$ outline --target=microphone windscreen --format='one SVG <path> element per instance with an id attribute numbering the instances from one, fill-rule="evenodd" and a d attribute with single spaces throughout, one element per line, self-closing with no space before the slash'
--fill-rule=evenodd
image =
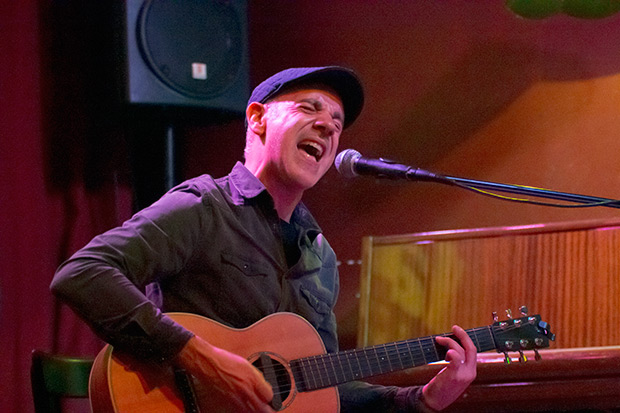
<path id="1" fill-rule="evenodd" d="M 352 178 L 358 176 L 358 174 L 355 170 L 355 162 L 362 156 L 359 152 L 353 149 L 346 149 L 338 154 L 334 162 L 336 168 L 340 174 L 347 178 Z"/>

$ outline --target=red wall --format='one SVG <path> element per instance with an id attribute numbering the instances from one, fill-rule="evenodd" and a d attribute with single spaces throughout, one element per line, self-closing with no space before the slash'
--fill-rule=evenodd
<path id="1" fill-rule="evenodd" d="M 613 198 L 620 198 L 620 115 L 620 14 L 596 21 L 559 15 L 541 20 L 525 20 L 505 9 L 503 1 L 383 2 L 369 1 L 301 2 L 294 13 L 281 2 L 271 2 L 255 15 L 253 53 L 254 72 L 265 74 L 284 66 L 338 62 L 354 67 L 365 80 L 368 101 L 359 121 L 343 134 L 341 148 L 354 148 L 367 156 L 388 158 L 452 176 L 546 188 L 567 192 Z M 359 259 L 362 236 L 423 232 L 443 229 L 514 225 L 618 216 L 618 209 L 600 208 L 570 210 L 510 203 L 439 184 L 377 182 L 372 179 L 344 180 L 332 169 L 321 183 L 306 198 L 342 261 Z M 344 343 L 354 344 L 359 266 L 342 266 L 343 289 L 339 309 Z M 259 33 L 269 32 L 268 41 Z"/>
<path id="2" fill-rule="evenodd" d="M 367 87 L 367 105 L 360 118 L 343 136 L 341 149 L 354 148 L 366 156 L 390 158 L 452 176 L 534 186 L 601 197 L 620 198 L 620 57 L 620 15 L 594 21 L 561 16 L 528 21 L 511 14 L 500 0 L 423 2 L 413 1 L 295 1 L 251 2 L 249 14 L 252 83 L 284 67 L 338 63 L 357 69 Z M 58 262 L 98 233 L 121 222 L 131 214 L 132 184 L 124 131 L 95 92 L 107 86 L 95 78 L 82 70 L 83 62 L 99 56 L 83 31 L 98 18 L 78 19 L 81 1 L 65 2 L 3 2 L 0 8 L 0 42 L 3 60 L 0 66 L 0 178 L 2 193 L 0 200 L 0 322 L 2 333 L 0 411 L 28 411 L 31 407 L 28 378 L 29 354 L 34 347 L 90 355 L 101 346 L 74 317 L 54 304 L 47 288 Z M 359 259 L 362 236 L 407 233 L 445 229 L 511 225 L 617 216 L 617 210 L 609 208 L 571 210 L 514 204 L 435 184 L 377 182 L 372 179 L 344 180 L 333 170 L 305 197 L 342 261 L 342 296 L 338 305 L 343 347 L 354 346 L 359 266 L 345 264 Z M 206 119 L 205 124 L 178 125 L 177 134 L 183 155 L 182 176 L 187 177 L 201 173 L 224 174 L 243 154 L 243 121 L 214 124 Z"/>

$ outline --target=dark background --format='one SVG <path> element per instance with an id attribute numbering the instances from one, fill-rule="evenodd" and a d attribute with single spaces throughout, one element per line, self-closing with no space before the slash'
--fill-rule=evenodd
<path id="1" fill-rule="evenodd" d="M 274 0 L 250 2 L 247 13 L 249 62 L 247 76 L 251 85 L 285 67 L 336 64 L 352 67 L 363 77 L 367 92 L 367 104 L 358 122 L 344 133 L 340 149 L 351 147 L 370 157 L 386 157 L 452 176 L 534 186 L 601 197 L 620 198 L 620 21 L 620 14 L 595 20 L 558 15 L 542 19 L 524 19 L 509 11 L 501 0 L 391 1 Z M 29 358 L 32 348 L 94 356 L 102 344 L 65 308 L 54 301 L 47 288 L 57 266 L 93 236 L 126 220 L 134 210 L 160 195 L 164 171 L 162 153 L 166 127 L 172 123 L 177 144 L 177 179 L 204 173 L 223 176 L 242 155 L 245 133 L 242 116 L 212 110 L 182 111 L 171 118 L 168 111 L 132 111 L 119 104 L 118 59 L 114 22 L 104 1 L 4 1 L 0 7 L 0 243 L 1 411 L 30 411 Z M 332 169 L 305 199 L 340 258 L 342 293 L 337 308 L 343 349 L 355 346 L 361 243 L 364 236 L 616 217 L 619 212 L 609 208 L 566 210 L 507 203 L 438 184 L 377 182 L 372 179 L 345 180 Z"/>

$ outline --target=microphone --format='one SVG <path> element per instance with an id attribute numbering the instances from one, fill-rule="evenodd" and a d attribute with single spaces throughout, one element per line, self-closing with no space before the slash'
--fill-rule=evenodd
<path id="1" fill-rule="evenodd" d="M 405 165 L 399 164 L 393 161 L 380 158 L 376 159 L 363 157 L 359 152 L 353 149 L 346 149 L 338 154 L 335 160 L 335 166 L 339 173 L 347 178 L 351 178 L 362 175 L 368 175 L 380 178 L 397 179 L 402 179 L 414 181 L 434 181 L 444 183 L 455 184 L 451 180 L 441 175 L 417 168 Z"/>

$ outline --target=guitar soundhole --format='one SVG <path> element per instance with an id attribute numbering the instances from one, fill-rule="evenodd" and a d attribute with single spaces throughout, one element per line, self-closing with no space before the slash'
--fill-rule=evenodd
<path id="1" fill-rule="evenodd" d="M 272 408 L 277 411 L 290 404 L 290 401 L 284 405 L 283 404 L 290 395 L 292 387 L 292 381 L 289 371 L 283 362 L 280 361 L 278 356 L 272 353 L 264 352 L 254 356 L 257 358 L 251 363 L 261 371 L 265 378 L 271 385 L 273 389 L 274 395 L 272 403 Z"/>

